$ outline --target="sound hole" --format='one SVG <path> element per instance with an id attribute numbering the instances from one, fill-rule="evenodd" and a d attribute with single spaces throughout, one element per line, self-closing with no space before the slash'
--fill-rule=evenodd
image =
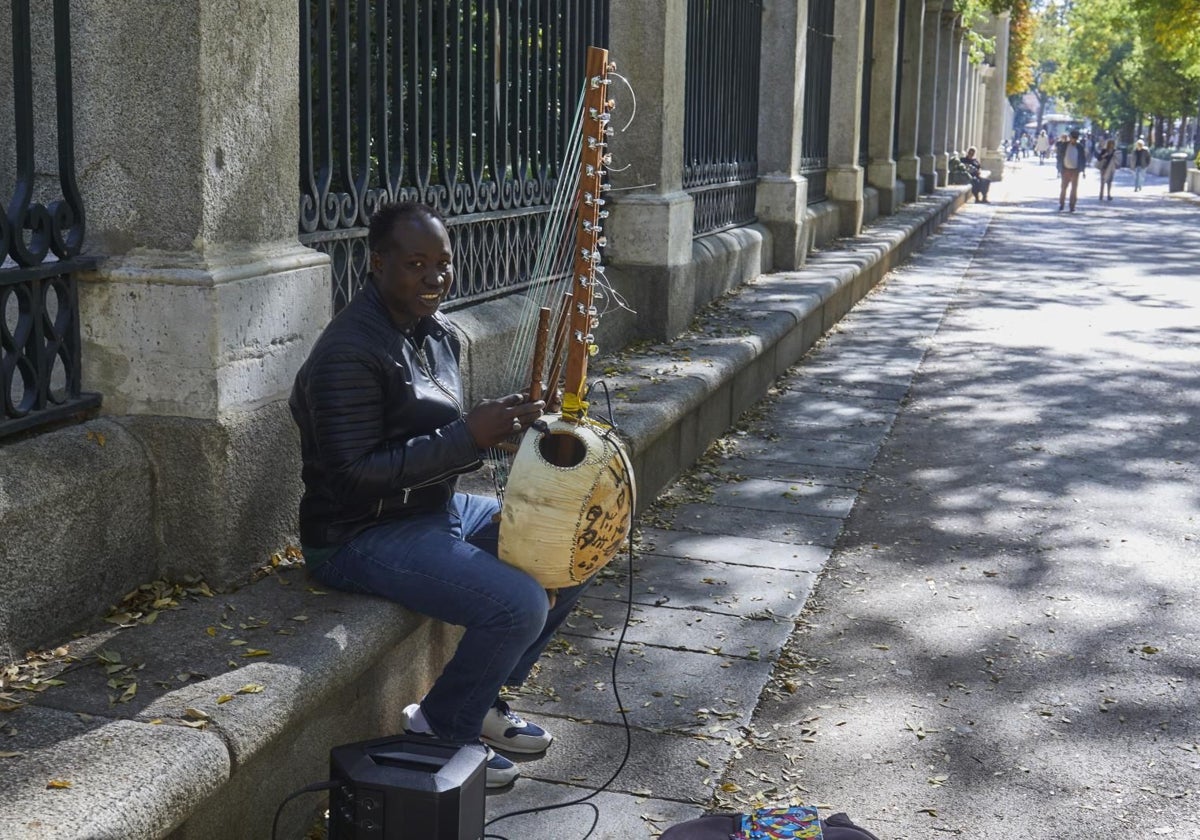
<path id="1" fill-rule="evenodd" d="M 574 435 L 567 433 L 552 433 L 539 438 L 539 451 L 543 459 L 551 465 L 562 468 L 575 467 L 584 461 L 586 454 L 586 448 L 583 442 Z"/>

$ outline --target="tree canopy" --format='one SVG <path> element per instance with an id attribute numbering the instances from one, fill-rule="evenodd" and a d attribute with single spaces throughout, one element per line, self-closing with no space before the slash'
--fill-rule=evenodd
<path id="1" fill-rule="evenodd" d="M 1028 87 L 1044 102 L 1048 96 L 1067 102 L 1075 114 L 1105 126 L 1131 125 L 1143 114 L 1170 116 L 1195 114 L 1200 100 L 1200 4 L 1194 0 L 1044 0 L 1038 9 L 1027 67 L 1030 79 Z"/>

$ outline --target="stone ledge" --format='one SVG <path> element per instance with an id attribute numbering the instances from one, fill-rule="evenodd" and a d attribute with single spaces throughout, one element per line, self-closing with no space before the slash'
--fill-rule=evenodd
<path id="1" fill-rule="evenodd" d="M 0 806 L 0 836 L 10 840 L 41 838 L 193 838 L 267 836 L 275 808 L 290 791 L 325 778 L 330 747 L 391 731 L 401 707 L 421 695 L 454 647 L 457 631 L 380 599 L 324 591 L 309 584 L 302 568 L 276 573 L 232 593 L 184 600 L 178 609 L 164 609 L 153 623 L 96 632 L 70 643 L 74 663 L 57 676 L 65 683 L 31 696 L 30 703 L 0 717 L 9 734 L 0 745 L 15 757 L 3 758 L 4 791 Z M 315 800 L 290 807 L 284 824 L 295 837 L 311 820 Z M 110 675 L 97 654 L 130 668 Z M 134 680 L 137 692 L 127 702 L 114 702 Z M 69 789 L 47 789 L 51 779 L 70 781 Z M 237 693 L 246 686 L 262 686 L 253 693 Z"/>
<path id="2" fill-rule="evenodd" d="M 267 837 L 276 806 L 293 790 L 327 777 L 327 752 L 334 745 L 392 733 L 402 705 L 421 696 L 453 648 L 458 631 L 375 598 L 313 591 L 301 569 L 271 575 L 234 593 L 184 602 L 180 609 L 163 611 L 153 624 L 95 633 L 72 643 L 72 653 L 83 662 L 60 675 L 65 684 L 36 695 L 30 705 L 0 716 L 1 748 L 18 755 L 0 759 L 5 781 L 0 807 L 0 837 L 10 839 L 210 840 L 215 837 Z M 696 329 L 675 342 L 617 359 L 608 386 L 616 394 L 615 413 L 631 445 L 643 501 L 648 502 L 685 468 L 892 267 L 909 255 L 965 199 L 965 188 L 948 188 L 924 197 L 853 238 L 812 256 L 804 269 L 758 278 L 705 312 Z M 110 688 L 98 651 L 138 670 L 115 674 L 138 682 L 138 692 L 125 703 L 111 702 L 125 687 Z M 289 806 L 281 823 L 284 837 L 301 837 L 318 804 L 303 799 Z M 188 728 L 198 712 L 208 717 L 203 729 Z M 72 782 L 67 789 L 47 789 L 51 778 Z M 262 692 L 238 694 L 248 684 L 262 685 Z"/>
<path id="3" fill-rule="evenodd" d="M 734 291 L 701 314 L 694 328 L 674 341 L 608 360 L 614 374 L 603 377 L 614 396 L 614 415 L 629 445 L 637 479 L 639 500 L 645 505 L 703 453 L 709 443 L 726 430 L 742 412 L 759 400 L 769 387 L 890 270 L 909 256 L 966 199 L 967 187 L 949 187 L 915 201 L 851 239 L 838 240 L 809 257 L 804 268 L 762 276 Z M 592 405 L 602 405 L 603 399 L 593 391 Z"/>

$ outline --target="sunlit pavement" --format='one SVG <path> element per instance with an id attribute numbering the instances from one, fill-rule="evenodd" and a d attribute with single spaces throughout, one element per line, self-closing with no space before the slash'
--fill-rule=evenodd
<path id="1" fill-rule="evenodd" d="M 1111 201 L 1100 202 L 1094 172 L 1082 181 L 1077 213 L 1059 213 L 1055 167 L 1027 161 L 1010 167 L 986 204 L 967 203 L 909 263 L 892 273 L 826 336 L 692 478 L 664 494 L 669 503 L 645 527 L 633 582 L 634 621 L 617 678 L 634 729 L 633 758 L 623 774 L 592 805 L 502 821 L 488 835 L 523 840 L 624 840 L 649 836 L 708 807 L 732 810 L 799 801 L 849 813 L 883 840 L 972 839 L 1104 840 L 1116 836 L 1200 838 L 1195 798 L 1200 770 L 1200 480 L 1200 203 L 1166 193 L 1166 179 L 1148 176 L 1145 191 L 1133 193 L 1131 171 L 1118 172 Z M 624 612 L 626 574 L 614 567 L 592 590 L 520 705 L 556 731 L 560 739 L 511 791 L 489 797 L 488 815 L 585 796 L 619 764 L 625 741 L 609 695 L 611 649 Z"/>
<path id="2" fill-rule="evenodd" d="M 1039 164 L 1036 157 L 1031 156 L 1023 160 L 1007 162 L 1002 180 L 992 184 L 989 198 L 993 202 L 1030 202 L 1036 210 L 1057 212 L 1060 183 L 1053 157 L 1044 164 Z M 1134 191 L 1134 172 L 1130 169 L 1119 169 L 1114 177 L 1111 201 L 1099 199 L 1100 183 L 1098 170 L 1092 165 L 1080 179 L 1076 209 L 1077 213 L 1111 210 L 1119 212 L 1142 207 L 1148 202 L 1156 202 L 1168 198 L 1168 177 L 1144 174 L 1143 189 Z M 1188 200 L 1188 196 L 1174 195 L 1169 200 Z M 1200 196 L 1190 196 L 1195 200 L 1200 200 Z"/>

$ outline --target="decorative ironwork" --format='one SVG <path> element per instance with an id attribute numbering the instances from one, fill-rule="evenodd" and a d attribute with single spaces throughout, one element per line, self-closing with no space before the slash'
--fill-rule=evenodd
<path id="1" fill-rule="evenodd" d="M 906 41 L 907 0 L 899 0 L 897 44 L 898 48 L 895 69 L 896 78 L 894 95 L 895 108 L 894 106 L 892 156 L 894 160 L 900 152 L 901 96 L 904 62 L 903 57 Z"/>
<path id="2" fill-rule="evenodd" d="M 363 283 L 367 264 L 366 226 L 373 211 L 386 201 L 415 200 L 432 204 L 446 217 L 456 254 L 455 285 L 447 299 L 449 307 L 517 290 L 544 279 L 532 276 L 537 247 L 550 210 L 582 87 L 586 46 L 608 46 L 608 0 L 307 0 L 300 0 L 301 155 L 299 225 L 301 242 L 330 253 L 334 262 L 334 309 L 339 309 Z"/>
<path id="3" fill-rule="evenodd" d="M 761 32 L 763 5 L 761 0 L 690 0 L 688 6 L 687 35 L 683 186 L 694 198 L 693 237 L 755 222 Z"/>
<path id="4" fill-rule="evenodd" d="M 92 261 L 78 256 L 84 238 L 85 214 L 75 175 L 71 74 L 69 0 L 55 0 L 52 6 L 57 183 L 36 171 L 33 27 L 30 0 L 11 1 L 15 184 L 4 214 L 0 216 L 0 407 L 0 437 L 70 417 L 100 404 L 100 395 L 81 392 L 79 314 L 74 272 L 92 267 Z M 58 196 L 45 204 L 34 197 L 51 194 Z"/>
<path id="5" fill-rule="evenodd" d="M 862 83 L 860 113 L 860 131 L 859 166 L 867 167 L 869 161 L 871 96 L 872 92 L 872 76 L 874 61 L 874 38 L 875 0 L 866 0 L 864 24 Z"/>
<path id="6" fill-rule="evenodd" d="M 826 180 L 828 164 L 829 133 L 833 56 L 834 0 L 809 0 L 806 46 L 804 117 L 802 147 L 801 172 L 808 180 L 808 204 L 817 203 L 826 199 Z"/>

